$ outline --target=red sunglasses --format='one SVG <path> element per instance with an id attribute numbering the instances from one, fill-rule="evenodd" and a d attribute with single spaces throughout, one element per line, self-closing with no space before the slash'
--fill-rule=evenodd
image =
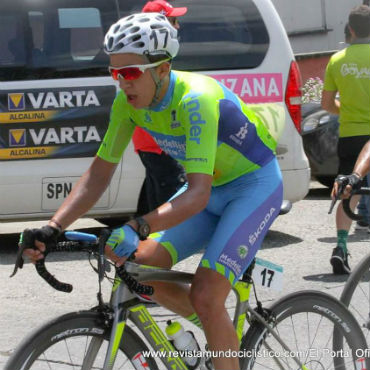
<path id="1" fill-rule="evenodd" d="M 145 71 L 147 69 L 155 67 L 161 64 L 166 61 L 161 60 L 155 63 L 149 64 L 138 65 L 134 65 L 122 67 L 115 67 L 109 66 L 109 68 L 108 69 L 111 75 L 114 80 L 119 80 L 119 78 L 121 78 L 125 80 L 135 80 L 139 78 Z"/>

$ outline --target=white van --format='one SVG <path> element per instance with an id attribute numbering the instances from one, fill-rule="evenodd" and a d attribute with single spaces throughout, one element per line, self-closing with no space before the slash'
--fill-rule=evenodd
<path id="1" fill-rule="evenodd" d="M 108 58 L 102 51 L 103 37 L 109 26 L 119 18 L 142 8 L 145 0 L 69 0 L 35 1 L 14 0 L 0 1 L 0 221 L 15 220 L 44 219 L 52 215 L 70 191 L 73 185 L 89 165 L 100 144 L 108 125 L 110 108 L 118 87 L 107 74 Z M 177 0 L 175 5 L 188 7 L 188 12 L 181 20 L 181 45 L 180 52 L 174 63 L 174 69 L 189 70 L 209 74 L 222 81 L 245 101 L 252 105 L 279 140 L 278 157 L 284 178 L 284 198 L 292 202 L 302 199 L 308 191 L 310 171 L 300 135 L 300 76 L 284 28 L 270 0 Z M 115 217 L 127 217 L 135 212 L 144 172 L 138 157 L 130 145 L 116 171 L 109 187 L 89 215 L 96 218 Z"/>

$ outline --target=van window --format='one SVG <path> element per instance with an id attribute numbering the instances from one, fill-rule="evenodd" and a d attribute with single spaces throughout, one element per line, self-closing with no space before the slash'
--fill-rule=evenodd
<path id="1" fill-rule="evenodd" d="M 66 77 L 77 77 L 107 75 L 108 58 L 102 49 L 104 35 L 111 24 L 117 20 L 115 0 L 57 0 L 45 2 L 26 2 L 19 0 L 12 0 L 12 2 L 0 2 L 0 46 L 2 51 L 0 58 L 0 81 L 28 79 L 42 79 Z"/>
<path id="2" fill-rule="evenodd" d="M 174 68 L 191 71 L 204 70 L 240 69 L 255 68 L 261 64 L 265 57 L 269 46 L 269 36 L 261 15 L 252 0 L 176 0 L 176 7 L 186 6 L 189 10 L 185 15 L 179 18 L 180 28 L 179 32 L 180 40 L 180 49 L 179 54 L 174 61 Z M 119 0 L 121 17 L 140 10 L 146 1 L 128 0 Z"/>
<path id="3" fill-rule="evenodd" d="M 99 10 L 95 8 L 81 8 L 79 9 L 72 8 L 68 9 L 58 9 L 59 19 L 59 25 L 61 29 L 68 29 L 70 33 L 70 48 L 71 56 L 74 61 L 92 61 L 97 56 L 101 49 L 104 37 Z"/>
<path id="4" fill-rule="evenodd" d="M 10 14 L 8 15 L 4 14 L 0 14 L 0 46 L 1 50 L 0 57 L 0 66 L 21 66 L 25 65 L 26 59 L 25 45 L 25 41 L 23 32 L 19 32 L 22 27 L 21 20 L 17 16 Z"/>

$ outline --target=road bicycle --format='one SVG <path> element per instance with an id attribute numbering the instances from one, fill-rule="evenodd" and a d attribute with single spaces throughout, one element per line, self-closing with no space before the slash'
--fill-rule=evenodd
<path id="1" fill-rule="evenodd" d="M 142 283 L 153 281 L 191 284 L 194 275 L 190 273 L 136 264 L 133 260 L 114 270 L 113 287 L 109 302 L 102 302 L 101 283 L 106 276 L 107 261 L 104 256 L 104 248 L 108 233 L 105 229 L 98 239 L 95 235 L 75 232 L 65 232 L 67 240 L 46 248 L 45 256 L 52 251 L 86 251 L 97 259 L 93 267 L 98 275 L 98 305 L 91 309 L 67 314 L 52 320 L 33 332 L 19 345 L 5 366 L 5 370 L 82 369 L 137 369 L 191 369 L 177 352 L 150 313 L 150 304 L 143 302 L 137 294 L 152 295 L 153 287 Z M 252 265 L 232 289 L 236 297 L 236 304 L 233 321 L 240 343 L 240 351 L 234 354 L 239 356 L 241 369 L 300 369 L 304 370 L 345 369 L 361 370 L 370 369 L 369 360 L 366 356 L 366 342 L 360 327 L 352 315 L 343 304 L 330 295 L 317 291 L 303 291 L 286 295 L 265 308 L 258 299 L 252 271 L 258 271 L 257 262 Z M 47 271 L 44 259 L 36 263 L 37 272 L 55 289 L 67 292 L 73 290 L 71 285 L 60 282 Z M 32 231 L 25 231 L 18 253 L 14 274 L 22 264 L 22 255 L 24 248 L 34 246 L 34 237 Z M 212 364 L 206 351 L 201 351 L 199 369 L 213 369 Z M 267 285 L 273 284 L 275 274 L 273 269 L 267 264 L 262 274 Z M 342 348 L 333 348 L 334 328 L 342 340 Z M 251 307 L 250 299 L 254 294 L 257 307 Z"/>
<path id="2" fill-rule="evenodd" d="M 340 299 L 351 311 L 359 323 L 364 333 L 366 340 L 370 345 L 370 253 L 365 256 L 362 259 L 356 266 L 351 273 L 343 289 Z M 356 194 L 366 195 L 370 195 L 370 188 L 364 188 L 354 191 L 349 199 L 343 200 L 343 207 L 345 212 L 351 219 L 359 221 L 363 219 L 363 217 L 352 212 L 349 205 L 351 197 Z"/>

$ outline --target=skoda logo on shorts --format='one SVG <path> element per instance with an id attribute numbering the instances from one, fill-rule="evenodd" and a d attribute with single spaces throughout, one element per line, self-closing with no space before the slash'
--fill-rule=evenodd
<path id="1" fill-rule="evenodd" d="M 238 248 L 238 255 L 243 259 L 247 257 L 248 251 L 248 247 L 245 245 L 240 245 Z"/>

